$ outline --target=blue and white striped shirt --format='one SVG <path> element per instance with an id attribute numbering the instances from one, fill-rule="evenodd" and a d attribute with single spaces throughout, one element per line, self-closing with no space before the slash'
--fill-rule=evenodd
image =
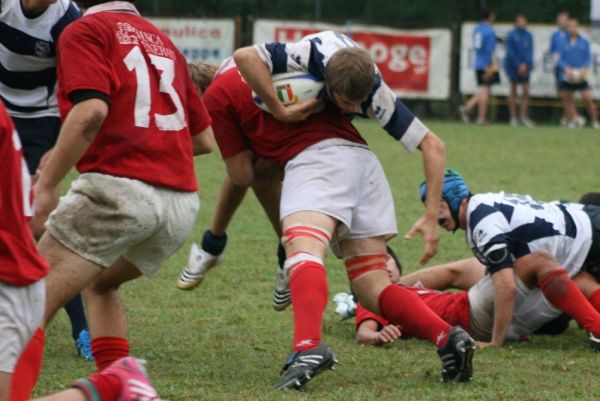
<path id="1" fill-rule="evenodd" d="M 583 205 L 558 201 L 548 202 L 537 202 L 527 195 L 520 195 L 501 192 L 474 195 L 470 198 L 467 211 L 467 220 L 466 241 L 483 264 L 494 251 L 506 249 L 514 260 L 538 250 L 544 250 L 550 253 L 568 273 L 570 278 L 579 272 L 589 252 L 592 241 L 592 229 L 589 217 L 583 210 Z"/>
<path id="2" fill-rule="evenodd" d="M 325 31 L 306 36 L 296 43 L 263 43 L 255 46 L 261 59 L 266 63 L 272 74 L 297 71 L 308 72 L 320 79 L 324 79 L 325 67 L 333 54 L 341 49 L 358 46 L 352 39 L 341 33 L 333 31 Z M 373 117 L 391 136 L 400 141 L 407 151 L 412 152 L 417 148 L 429 130 L 404 104 L 384 82 L 379 71 L 375 66 L 376 82 L 367 100 L 361 105 L 362 115 Z"/>
<path id="3" fill-rule="evenodd" d="M 56 95 L 56 45 L 60 34 L 69 23 L 79 18 L 81 14 L 78 8 L 69 0 L 59 0 L 55 3 L 50 5 L 42 14 L 33 18 L 29 18 L 24 14 L 19 0 L 2 0 L 0 11 L 0 96 L 4 102 L 11 116 L 22 118 L 33 118 L 49 116 L 59 116 Z"/>

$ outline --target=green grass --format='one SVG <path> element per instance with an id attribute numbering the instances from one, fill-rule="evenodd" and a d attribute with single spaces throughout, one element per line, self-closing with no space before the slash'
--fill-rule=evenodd
<path id="1" fill-rule="evenodd" d="M 273 392 L 272 387 L 292 345 L 292 311 L 277 313 L 271 307 L 277 240 L 254 196 L 248 195 L 228 231 L 230 238 L 224 262 L 210 274 L 202 286 L 191 292 L 177 291 L 175 284 L 192 240 L 197 240 L 210 222 L 224 170 L 218 153 L 198 159 L 197 165 L 201 187 L 202 208 L 192 237 L 184 247 L 166 263 L 155 278 L 138 280 L 123 287 L 122 295 L 128 311 L 132 354 L 149 360 L 149 370 L 162 397 L 171 400 L 378 400 L 591 400 L 600 398 L 600 383 L 597 379 L 598 357 L 587 346 L 585 333 L 574 325 L 561 338 L 536 337 L 530 342 L 476 352 L 474 382 L 462 385 L 443 385 L 438 382 L 440 363 L 431 344 L 411 339 L 384 347 L 358 346 L 354 340 L 353 325 L 350 321 L 339 322 L 330 302 L 324 320 L 324 339 L 337 353 L 341 364 L 335 372 L 327 372 L 307 385 L 307 392 Z M 529 129 L 496 125 L 481 127 L 432 122 L 430 126 L 447 144 L 448 164 L 464 174 L 474 192 L 505 191 L 529 194 L 540 200 L 564 199 L 575 200 L 583 193 L 600 189 L 599 132 L 588 130 L 571 131 L 553 127 Z M 394 193 L 400 234 L 406 232 L 422 211 L 416 188 L 423 179 L 421 156 L 408 154 L 372 122 L 356 123 L 384 166 Z M 65 313 L 60 313 L 48 330 L 44 366 L 36 394 L 41 395 L 64 388 L 74 379 L 93 372 L 95 366 L 76 357 Z M 470 256 L 462 235 L 443 233 L 440 251 L 434 261 L 439 263 Z M 407 242 L 399 237 L 391 242 L 409 271 L 417 269 L 421 248 L 420 239 Z M 329 256 L 327 266 L 331 294 L 348 289 L 342 263 Z"/>

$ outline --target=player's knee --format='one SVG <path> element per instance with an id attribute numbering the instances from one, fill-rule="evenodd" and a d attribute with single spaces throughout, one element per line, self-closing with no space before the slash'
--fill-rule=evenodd
<path id="1" fill-rule="evenodd" d="M 310 267 L 311 268 L 324 268 L 323 260 L 319 257 L 310 253 L 306 252 L 298 252 L 289 256 L 286 260 L 284 264 L 284 269 L 287 273 L 290 280 L 292 280 L 293 276 L 299 273 L 302 269 Z"/>
<path id="2" fill-rule="evenodd" d="M 311 253 L 316 253 L 319 251 L 326 250 L 329 245 L 331 234 L 327 229 L 313 225 L 299 223 L 291 226 L 284 230 L 281 241 L 287 252 L 292 253 L 300 251 L 307 251 Z"/>

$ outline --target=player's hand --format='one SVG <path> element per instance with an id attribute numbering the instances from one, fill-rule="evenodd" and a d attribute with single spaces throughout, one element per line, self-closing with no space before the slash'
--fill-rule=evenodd
<path id="1" fill-rule="evenodd" d="M 58 186 L 51 188 L 42 187 L 39 182 L 34 185 L 34 214 L 30 224 L 32 228 L 34 236 L 37 240 L 41 237 L 45 230 L 45 223 L 49 215 L 57 206 L 60 190 Z"/>
<path id="2" fill-rule="evenodd" d="M 411 239 L 418 233 L 423 236 L 423 253 L 419 261 L 421 265 L 426 264 L 437 253 L 440 237 L 439 227 L 437 218 L 424 215 L 416 221 L 410 230 L 404 237 L 407 241 Z"/>
<path id="3" fill-rule="evenodd" d="M 52 148 L 46 152 L 41 158 L 35 173 L 34 177 L 34 183 L 36 182 L 40 175 L 43 170 L 48 163 L 49 160 L 52 154 L 53 148 Z"/>
<path id="4" fill-rule="evenodd" d="M 380 344 L 387 344 L 392 343 L 401 337 L 401 331 L 397 326 L 389 324 L 391 325 L 384 326 L 378 333 L 378 339 Z"/>
<path id="5" fill-rule="evenodd" d="M 275 118 L 280 121 L 288 123 L 299 122 L 305 120 L 316 108 L 319 104 L 319 100 L 315 98 L 309 99 L 303 102 L 285 107 L 279 107 L 276 111 L 272 113 Z"/>
<path id="6" fill-rule="evenodd" d="M 476 341 L 476 345 L 478 349 L 482 349 L 482 350 L 487 348 L 496 347 L 490 342 L 486 342 Z"/>

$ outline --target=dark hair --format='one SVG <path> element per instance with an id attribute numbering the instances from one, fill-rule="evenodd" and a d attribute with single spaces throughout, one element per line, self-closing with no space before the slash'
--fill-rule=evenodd
<path id="1" fill-rule="evenodd" d="M 526 19 L 527 19 L 527 15 L 524 12 L 520 11 L 518 12 L 517 12 L 515 16 L 515 20 L 520 17 L 522 17 Z"/>
<path id="2" fill-rule="evenodd" d="M 480 11 L 480 14 L 481 20 L 485 20 L 489 19 L 491 15 L 495 15 L 495 11 L 491 8 L 487 6 L 483 6 Z"/>
<path id="3" fill-rule="evenodd" d="M 399 274 L 402 275 L 403 269 L 402 265 L 393 249 L 388 245 L 386 247 L 386 251 L 389 256 L 394 260 L 399 271 Z"/>
<path id="4" fill-rule="evenodd" d="M 586 205 L 596 205 L 600 206 L 600 192 L 589 192 L 585 194 L 579 199 L 579 203 Z"/>
<path id="5" fill-rule="evenodd" d="M 78 5 L 85 8 L 89 8 L 93 6 L 113 1 L 115 0 L 74 0 Z M 131 3 L 134 3 L 135 0 L 123 0 Z"/>

